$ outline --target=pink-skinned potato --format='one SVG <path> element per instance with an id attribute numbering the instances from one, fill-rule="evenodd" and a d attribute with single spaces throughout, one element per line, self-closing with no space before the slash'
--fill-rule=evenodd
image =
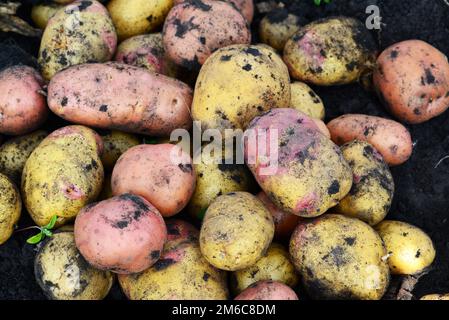
<path id="1" fill-rule="evenodd" d="M 339 148 L 327 137 L 320 130 L 315 121 L 299 111 L 289 108 L 277 108 L 271 110 L 263 115 L 253 119 L 249 126 L 249 132 L 253 132 L 245 140 L 245 161 L 263 190 L 276 207 L 286 212 L 303 217 L 312 217 L 319 216 L 338 203 L 350 190 L 352 183 L 352 173 Z"/>
<path id="2" fill-rule="evenodd" d="M 194 243 L 198 243 L 199 239 L 199 231 L 196 227 L 189 223 L 183 220 L 179 219 L 169 219 L 166 221 L 167 235 L 167 241 L 165 245 L 166 247 L 172 245 L 176 245 L 182 243 L 190 242 Z"/>
<path id="3" fill-rule="evenodd" d="M 377 66 L 374 71 L 373 80 L 380 99 L 394 116 L 403 121 L 414 124 L 424 122 L 443 113 L 449 106 L 449 64 L 446 56 L 440 51 L 426 42 L 419 40 L 407 40 L 393 45 L 384 50 L 377 60 Z"/>
<path id="4" fill-rule="evenodd" d="M 28 133 L 38 128 L 46 120 L 48 113 L 45 98 L 40 92 L 43 88 L 44 82 L 42 78 L 36 70 L 27 66 L 15 66 L 4 69 L 0 73 L 0 133 L 10 135 L 20 135 Z"/>
<path id="5" fill-rule="evenodd" d="M 106 270 L 121 274 L 127 274 L 140 272 L 152 266 L 160 257 L 167 235 L 166 225 L 162 217 L 156 208 L 142 197 L 131 194 L 125 194 L 86 206 L 80 211 L 76 219 L 74 228 L 76 245 L 83 256 L 92 266 L 102 270 Z"/>
<path id="6" fill-rule="evenodd" d="M 192 122 L 190 115 L 190 107 L 192 99 L 192 90 L 185 84 L 177 80 L 134 66 L 113 62 L 102 64 L 86 64 L 74 66 L 56 74 L 48 85 L 48 103 L 51 110 L 59 116 L 71 122 L 104 129 L 111 129 L 154 136 L 169 136 L 173 130 L 179 128 L 190 129 Z"/>
<path id="7" fill-rule="evenodd" d="M 235 296 L 235 300 L 298 300 L 298 297 L 294 291 L 288 286 L 280 282 L 267 280 L 257 282 L 251 285 L 236 297 Z"/>
<path id="8" fill-rule="evenodd" d="M 196 175 L 192 163 L 192 158 L 177 145 L 167 144 L 160 144 L 152 145 L 148 144 L 146 145 L 140 145 L 130 148 L 120 157 L 115 166 L 112 175 L 112 190 L 114 195 L 119 195 L 123 193 L 131 193 L 139 195 L 143 197 L 154 205 L 164 217 L 169 217 L 178 213 L 186 206 L 192 195 L 196 184 Z"/>
<path id="9" fill-rule="evenodd" d="M 353 140 L 359 140 L 366 141 L 375 147 L 383 157 L 387 164 L 391 166 L 400 165 L 409 159 L 413 150 L 413 145 L 410 133 L 404 126 L 396 121 L 379 117 L 359 114 L 346 114 L 334 119 L 327 124 L 329 130 L 333 141 L 338 145 L 342 145 Z"/>
<path id="10" fill-rule="evenodd" d="M 189 69 L 198 69 L 215 50 L 234 44 L 250 44 L 251 40 L 251 34 L 246 20 L 238 10 L 232 5 L 223 1 L 201 0 L 195 1 L 185 1 L 173 7 L 168 14 L 164 24 L 163 33 L 163 44 L 166 52 L 170 59 L 177 64 Z"/>

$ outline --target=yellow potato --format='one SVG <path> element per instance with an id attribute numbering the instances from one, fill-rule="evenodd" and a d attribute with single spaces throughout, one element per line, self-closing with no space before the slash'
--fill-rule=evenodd
<path id="1" fill-rule="evenodd" d="M 0 147 L 0 172 L 8 176 L 14 182 L 20 183 L 22 171 L 26 161 L 32 152 L 48 134 L 44 131 L 40 130 L 29 134 L 13 138 L 9 140 Z"/>
<path id="2" fill-rule="evenodd" d="M 278 8 L 269 12 L 261 21 L 259 27 L 259 34 L 262 42 L 267 44 L 279 51 L 283 50 L 288 39 L 292 36 L 299 30 L 300 26 L 300 18 L 294 14 L 290 14 L 286 8 Z"/>
<path id="3" fill-rule="evenodd" d="M 360 219 L 371 225 L 375 225 L 384 219 L 388 212 L 392 202 L 394 191 L 394 181 L 388 166 L 378 151 L 371 145 L 364 141 L 354 140 L 341 147 L 342 152 L 345 159 L 349 164 L 353 173 L 353 185 L 348 195 L 342 199 L 335 209 L 336 212 Z"/>
<path id="4" fill-rule="evenodd" d="M 288 67 L 293 78 L 318 85 L 335 85 L 351 83 L 359 79 L 363 74 L 371 71 L 375 64 L 377 46 L 371 34 L 361 22 L 355 19 L 346 17 L 332 17 L 313 22 L 299 29 L 287 42 L 284 49 L 284 60 Z"/>
<path id="5" fill-rule="evenodd" d="M 57 226 L 62 225 L 74 219 L 81 208 L 94 201 L 100 193 L 103 180 L 103 167 L 100 157 L 103 147 L 101 139 L 93 130 L 82 126 L 68 126 L 56 130 L 43 140 L 26 161 L 22 176 L 22 195 L 25 206 L 36 224 L 42 226 L 48 224 L 54 215 L 58 215 Z"/>
<path id="6" fill-rule="evenodd" d="M 7 241 L 13 233 L 14 228 L 20 217 L 22 205 L 19 192 L 14 184 L 9 180 L 7 176 L 0 174 L 0 245 Z"/>
<path id="7" fill-rule="evenodd" d="M 55 3 L 43 3 L 41 4 L 35 5 L 32 7 L 31 14 L 31 18 L 38 28 L 43 29 L 45 29 L 49 19 L 54 16 L 54 15 L 59 9 L 63 7 L 63 5 Z"/>
<path id="8" fill-rule="evenodd" d="M 125 151 L 134 146 L 140 144 L 140 140 L 136 135 L 119 131 L 113 131 L 106 131 L 104 134 L 100 133 L 104 144 L 104 151 L 101 157 L 102 162 L 105 170 L 111 172 L 115 164 L 118 159 Z"/>
<path id="9" fill-rule="evenodd" d="M 86 262 L 77 249 L 75 244 L 73 232 L 67 231 L 57 232 L 43 244 L 36 256 L 35 260 L 34 269 L 37 282 L 48 298 L 56 300 L 101 300 L 107 295 L 113 283 L 114 279 L 112 273 L 95 269 Z"/>
<path id="10" fill-rule="evenodd" d="M 166 16 L 173 5 L 173 0 L 111 0 L 107 7 L 111 16 L 116 29 L 119 40 L 122 41 L 133 36 L 151 32 L 163 23 Z"/>
<path id="11" fill-rule="evenodd" d="M 323 120 L 325 116 L 325 110 L 324 105 L 320 97 L 306 84 L 302 82 L 294 82 L 290 84 L 291 92 L 291 100 L 290 107 L 295 109 L 304 113 L 310 117 L 317 119 Z"/>
<path id="12" fill-rule="evenodd" d="M 235 162 L 229 151 L 227 156 L 225 152 L 220 164 L 215 162 L 213 152 L 208 153 L 203 149 L 200 161 L 198 156 L 194 161 L 194 167 L 197 178 L 197 182 L 195 190 L 188 205 L 187 209 L 191 216 L 202 220 L 207 208 L 214 199 L 219 196 L 230 192 L 241 191 L 248 191 L 252 188 L 253 180 L 249 171 L 244 165 L 228 164 L 226 162 Z"/>
<path id="13" fill-rule="evenodd" d="M 245 129 L 253 118 L 264 113 L 272 108 L 288 107 L 290 103 L 290 80 L 286 66 L 275 52 L 263 45 L 258 46 L 252 45 L 232 45 L 218 50 L 209 57 L 201 69 L 196 83 L 192 107 L 192 116 L 194 120 L 201 121 L 202 129 L 216 128 L 221 130 L 229 128 L 238 129 Z"/>
<path id="14" fill-rule="evenodd" d="M 415 274 L 421 272 L 432 264 L 436 253 L 431 239 L 424 231 L 417 227 L 404 222 L 399 221 L 385 220 L 374 227 L 383 239 L 389 255 L 388 261 L 390 268 L 391 274 Z"/>
<path id="15" fill-rule="evenodd" d="M 298 277 L 295 270 L 295 267 L 289 259 L 289 252 L 281 245 L 273 242 L 264 256 L 253 265 L 247 268 L 233 272 L 231 278 L 231 285 L 236 294 L 241 292 L 251 285 L 259 281 L 267 280 L 271 280 L 283 283 L 291 287 L 295 287 L 298 282 Z"/>
<path id="16" fill-rule="evenodd" d="M 200 233 L 200 241 L 201 251 L 206 260 L 214 266 L 220 269 L 231 271 L 241 270 L 254 264 L 262 257 L 272 241 L 274 234 L 274 225 L 272 215 L 258 198 L 246 192 L 232 192 L 219 197 L 213 201 L 207 210 L 204 218 Z"/>
<path id="17" fill-rule="evenodd" d="M 367 224 L 357 219 L 335 214 L 327 214 L 312 220 L 302 220 L 294 232 L 290 242 L 290 252 L 291 258 L 301 276 L 304 285 L 311 297 L 320 299 L 351 299 L 378 300 L 384 295 L 389 283 L 389 269 L 386 260 L 387 252 L 378 234 Z"/>
<path id="18" fill-rule="evenodd" d="M 420 300 L 449 300 L 449 293 L 445 294 L 432 294 L 426 295 L 420 298 Z"/>

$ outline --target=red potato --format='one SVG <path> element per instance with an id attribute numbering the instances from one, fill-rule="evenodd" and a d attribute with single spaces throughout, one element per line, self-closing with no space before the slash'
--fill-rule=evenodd
<path id="1" fill-rule="evenodd" d="M 192 99 L 192 90 L 185 84 L 177 80 L 133 66 L 111 62 L 103 64 L 87 64 L 74 66 L 56 74 L 48 85 L 48 103 L 51 110 L 60 117 L 72 122 L 105 129 L 112 129 L 155 136 L 168 136 L 174 129 L 179 128 L 189 129 L 192 124 L 190 113 L 190 107 Z"/>
<path id="2" fill-rule="evenodd" d="M 337 145 L 342 145 L 353 140 L 359 140 L 366 141 L 375 147 L 383 157 L 386 162 L 391 166 L 399 165 L 408 160 L 412 153 L 413 145 L 409 131 L 401 124 L 395 121 L 379 117 L 357 114 L 347 114 L 332 120 L 327 125 L 333 140 Z"/>
<path id="3" fill-rule="evenodd" d="M 288 213 L 276 207 L 266 194 L 264 192 L 260 192 L 257 196 L 263 203 L 273 216 L 273 220 L 275 225 L 275 238 L 280 239 L 288 239 L 291 235 L 298 224 L 301 218 L 293 214 Z"/>
<path id="4" fill-rule="evenodd" d="M 400 119 L 409 123 L 415 124 L 424 122 L 443 113 L 449 106 L 449 64 L 445 55 L 434 47 L 420 40 L 408 40 L 393 45 L 384 50 L 377 60 L 377 67 L 374 72 L 373 77 L 374 84 L 380 98 L 393 115 Z"/>
<path id="5" fill-rule="evenodd" d="M 288 286 L 282 283 L 268 280 L 269 281 L 260 281 L 255 283 L 251 285 L 236 297 L 235 300 L 298 300 L 298 297 L 294 291 Z"/>
<path id="6" fill-rule="evenodd" d="M 162 216 L 167 217 L 173 216 L 182 210 L 187 204 L 194 191 L 196 183 L 196 175 L 193 168 L 191 157 L 186 153 L 178 145 L 166 144 L 158 144 L 156 145 L 140 145 L 129 149 L 120 157 L 115 166 L 112 175 L 112 190 L 114 195 L 118 195 L 124 193 L 131 193 L 140 195 L 149 201 L 161 212 Z"/>
<path id="7" fill-rule="evenodd" d="M 30 67 L 26 66 L 14 66 L 5 69 L 0 72 L 0 133 L 11 135 L 20 135 L 28 133 L 38 128 L 46 120 L 48 113 L 45 98 L 39 91 L 43 89 L 44 81 L 37 71 Z"/>
<path id="8" fill-rule="evenodd" d="M 179 219 L 170 219 L 166 221 L 167 233 L 167 241 L 165 247 L 170 247 L 175 246 L 182 243 L 190 242 L 194 243 L 198 243 L 199 239 L 199 231 L 196 227 L 189 223 Z"/>
<path id="9" fill-rule="evenodd" d="M 159 258 L 167 237 L 167 230 L 163 219 L 157 209 L 144 199 L 136 195 L 128 194 L 123 195 L 89 205 L 83 208 L 76 217 L 74 229 L 76 246 L 83 256 L 90 264 L 99 269 L 112 271 L 121 274 L 127 274 L 140 272 L 152 266 Z"/>
<path id="10" fill-rule="evenodd" d="M 163 30 L 163 44 L 168 57 L 177 64 L 189 69 L 198 69 L 215 50 L 234 44 L 250 44 L 251 40 L 251 34 L 247 22 L 240 12 L 228 3 L 220 1 L 204 0 L 196 0 L 194 1 L 187 1 L 173 7 L 167 16 Z"/>

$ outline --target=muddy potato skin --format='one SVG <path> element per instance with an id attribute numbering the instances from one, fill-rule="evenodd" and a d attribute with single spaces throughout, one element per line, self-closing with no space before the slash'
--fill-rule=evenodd
<path id="1" fill-rule="evenodd" d="M 219 196 L 230 192 L 241 191 L 250 191 L 253 186 L 253 180 L 249 171 L 244 165 L 232 164 L 225 163 L 233 160 L 231 153 L 225 153 L 221 163 L 215 163 L 213 153 L 202 152 L 201 156 L 201 160 L 195 161 L 193 165 L 196 173 L 196 187 L 187 208 L 190 215 L 202 221 L 206 210 L 210 203 Z"/>
<path id="2" fill-rule="evenodd" d="M 231 4 L 245 17 L 249 24 L 251 23 L 254 15 L 254 5 L 253 0 L 223 0 L 221 1 L 227 2 Z M 177 5 L 181 3 L 189 1 L 191 2 L 195 2 L 197 0 L 174 0 L 174 5 Z"/>
<path id="3" fill-rule="evenodd" d="M 255 177 L 262 189 L 279 209 L 302 217 L 312 217 L 319 216 L 338 203 L 350 190 L 352 183 L 352 174 L 349 166 L 343 157 L 338 147 L 320 131 L 313 120 L 297 110 L 287 108 L 271 109 L 267 114 L 254 118 L 248 129 L 254 129 L 256 143 L 245 138 L 245 161 Z M 269 159 L 274 155 L 267 152 L 263 147 L 259 150 L 257 145 L 263 141 L 278 144 L 278 164 L 267 170 L 266 164 L 262 163 L 262 159 Z M 275 135 L 265 134 L 269 130 L 277 129 L 278 134 L 277 141 Z"/>
<path id="4" fill-rule="evenodd" d="M 167 237 L 167 231 L 164 220 L 156 208 L 142 197 L 131 194 L 122 194 L 122 195 L 86 206 L 80 211 L 76 219 L 74 228 L 76 245 L 85 259 L 93 266 L 99 269 L 112 271 L 119 274 L 127 274 L 140 272 L 148 268 L 156 262 L 160 256 Z"/>
<path id="5" fill-rule="evenodd" d="M 351 167 L 353 175 L 353 185 L 349 193 L 335 208 L 335 212 L 360 219 L 372 226 L 383 220 L 389 211 L 392 202 L 394 191 L 394 181 L 389 168 L 375 148 L 365 141 L 355 140 L 340 147 L 344 157 Z"/>
<path id="6" fill-rule="evenodd" d="M 237 296 L 234 300 L 294 300 L 298 300 L 296 293 L 288 286 L 280 282 L 268 280 L 266 281 L 261 281 L 254 283 Z"/>
<path id="7" fill-rule="evenodd" d="M 204 0 L 197 0 L 193 1 L 187 1 L 173 7 L 169 13 L 164 24 L 163 33 L 163 44 L 168 57 L 177 64 L 191 70 L 199 68 L 213 52 L 220 48 L 235 44 L 249 44 L 251 41 L 251 34 L 246 20 L 237 9 L 230 4 L 222 1 Z"/>
<path id="8" fill-rule="evenodd" d="M 206 260 L 214 266 L 222 270 L 233 271 L 244 269 L 256 263 L 263 255 L 268 248 L 273 238 L 274 232 L 274 225 L 272 217 L 270 213 L 256 197 L 246 192 L 232 192 L 215 199 L 207 209 L 200 232 L 200 241 L 201 251 Z"/>
<path id="9" fill-rule="evenodd" d="M 288 67 L 293 78 L 310 83 L 323 86 L 347 84 L 357 81 L 362 74 L 374 66 L 376 57 L 377 47 L 372 36 L 363 24 L 356 19 L 345 17 L 333 17 L 313 22 L 299 29 L 287 42 L 284 49 L 284 60 Z"/>
<path id="10" fill-rule="evenodd" d="M 312 220 L 305 220 L 300 223 L 294 232 L 290 241 L 290 255 L 292 260 L 301 276 L 304 285 L 311 297 L 317 299 L 349 299 L 378 300 L 384 295 L 389 283 L 389 269 L 385 258 L 387 253 L 380 237 L 369 225 L 357 219 L 335 214 L 327 214 Z"/>
<path id="11" fill-rule="evenodd" d="M 36 255 L 34 265 L 34 271 L 37 282 L 49 299 L 58 300 L 101 300 L 107 295 L 113 283 L 114 278 L 112 273 L 105 271 L 98 270 L 89 265 L 76 248 L 73 232 L 63 231 L 55 234 L 45 242 Z"/>
<path id="12" fill-rule="evenodd" d="M 0 119 L 0 134 L 15 135 L 20 135 L 32 132 L 41 126 L 46 119 L 48 114 L 45 98 L 40 92 L 43 88 L 44 82 L 39 73 L 34 69 L 28 66 L 16 65 L 0 71 L 0 112 L 2 116 Z"/>
<path id="13" fill-rule="evenodd" d="M 449 300 L 449 293 L 447 294 L 429 294 L 424 296 L 419 299 L 421 300 Z"/>
<path id="14" fill-rule="evenodd" d="M 90 62 L 103 62 L 111 60 L 116 49 L 117 41 L 116 33 L 109 14 L 104 6 L 100 3 L 93 0 L 87 1 L 77 1 L 64 7 L 64 9 L 56 12 L 54 16 L 49 20 L 42 37 L 38 60 L 43 77 L 47 80 L 51 79 L 55 73 L 70 66 Z"/>
<path id="15" fill-rule="evenodd" d="M 261 200 L 265 206 L 270 212 L 272 214 L 275 227 L 275 232 L 274 237 L 278 240 L 284 240 L 289 239 L 292 233 L 301 219 L 299 216 L 286 212 L 277 208 L 267 195 L 262 191 L 256 196 Z"/>
<path id="16" fill-rule="evenodd" d="M 101 131 L 100 134 L 104 144 L 104 150 L 101 159 L 105 170 L 111 172 L 116 162 L 123 153 L 130 148 L 139 144 L 140 144 L 140 139 L 136 135 L 114 130 L 103 133 Z"/>
<path id="17" fill-rule="evenodd" d="M 253 284 L 259 281 L 270 280 L 283 283 L 291 287 L 295 287 L 298 282 L 298 277 L 294 266 L 290 260 L 288 251 L 281 245 L 276 243 L 272 243 L 263 257 L 258 260 L 255 264 L 245 269 L 239 270 L 232 273 L 231 278 L 232 289 L 238 294 Z"/>
<path id="18" fill-rule="evenodd" d="M 154 205 L 164 217 L 169 217 L 178 213 L 186 206 L 194 191 L 196 183 L 196 176 L 190 156 L 183 151 L 180 146 L 169 144 L 158 144 L 156 145 L 139 145 L 132 148 L 127 151 L 120 157 L 115 166 L 112 175 L 112 190 L 114 195 L 119 195 L 123 193 L 132 193 L 142 196 Z M 172 159 L 172 154 L 177 156 Z"/>
<path id="19" fill-rule="evenodd" d="M 273 50 L 264 46 L 233 45 L 218 50 L 210 56 L 201 69 L 196 83 L 192 108 L 192 116 L 194 120 L 201 121 L 204 129 L 215 128 L 223 130 L 230 128 L 246 129 L 249 123 L 255 116 L 260 115 L 273 108 L 289 107 L 290 101 L 290 80 L 286 66 Z"/>
<path id="20" fill-rule="evenodd" d="M 115 26 L 119 40 L 122 41 L 131 37 L 152 32 L 163 23 L 166 16 L 173 5 L 173 0 L 154 0 L 150 1 L 146 0 L 110 0 L 107 7 Z"/>
<path id="21" fill-rule="evenodd" d="M 168 238 L 160 259 L 150 268 L 138 274 L 124 275 L 119 275 L 119 282 L 124 292 L 129 299 L 134 300 L 219 300 L 227 299 L 228 293 L 226 278 L 226 273 L 213 267 L 202 257 L 198 242 L 199 232 L 195 227 L 181 220 L 173 219 L 167 221 Z"/>
<path id="22" fill-rule="evenodd" d="M 49 20 L 57 11 L 63 7 L 63 5 L 55 3 L 41 3 L 43 4 L 38 4 L 33 6 L 31 12 L 31 18 L 38 28 L 43 29 L 46 27 Z"/>
<path id="23" fill-rule="evenodd" d="M 22 204 L 19 192 L 15 185 L 11 181 L 6 175 L 0 173 L 0 245 L 7 241 L 13 233 L 14 228 L 17 223 L 19 219 L 21 214 Z"/>
<path id="24" fill-rule="evenodd" d="M 449 105 L 449 64 L 445 55 L 436 48 L 425 42 L 418 40 L 408 40 L 393 45 L 384 50 L 377 60 L 377 66 L 374 71 L 373 78 L 374 84 L 380 98 L 392 114 L 400 120 L 415 124 L 424 122 L 445 112 Z"/>
<path id="25" fill-rule="evenodd" d="M 400 165 L 409 159 L 413 150 L 413 144 L 410 133 L 403 125 L 393 120 L 373 116 L 357 114 L 346 114 L 334 119 L 327 124 L 329 130 L 333 141 L 339 145 L 349 142 L 355 139 L 365 141 L 371 144 L 383 157 L 386 162 L 391 166 Z"/>
<path id="26" fill-rule="evenodd" d="M 29 134 L 16 137 L 9 140 L 0 146 L 0 172 L 8 176 L 13 181 L 20 184 L 22 173 L 22 171 L 26 161 L 32 152 L 48 134 L 44 130 L 39 130 Z"/>
<path id="27" fill-rule="evenodd" d="M 290 106 L 295 109 L 304 113 L 310 117 L 317 119 L 323 120 L 325 116 L 325 110 L 324 105 L 320 97 L 306 84 L 302 82 L 294 82 L 290 84 L 291 90 L 291 102 Z"/>
<path id="28" fill-rule="evenodd" d="M 95 200 L 101 191 L 104 174 L 100 156 L 103 149 L 103 143 L 98 135 L 91 129 L 81 126 L 68 126 L 59 129 L 47 136 L 34 150 L 28 158 L 25 164 L 22 175 L 22 194 L 24 205 L 37 225 L 47 225 L 54 215 L 58 215 L 57 226 L 62 225 L 74 219 L 80 209 Z"/>
<path id="29" fill-rule="evenodd" d="M 435 257 L 435 249 L 432 240 L 424 231 L 417 227 L 404 222 L 399 221 L 385 220 L 378 224 L 375 228 L 382 238 L 388 251 L 389 256 L 388 261 L 390 268 L 391 274 L 415 274 L 420 272 L 431 265 Z"/>
<path id="30" fill-rule="evenodd" d="M 300 18 L 294 14 L 290 14 L 286 8 L 278 8 L 269 12 L 261 21 L 259 27 L 259 34 L 262 42 L 265 43 L 279 51 L 283 50 L 287 41 L 292 36 L 299 30 L 300 26 Z"/>
<path id="31" fill-rule="evenodd" d="M 192 99 L 192 91 L 187 85 L 177 80 L 134 66 L 113 62 L 102 64 L 87 64 L 70 67 L 54 76 L 48 87 L 48 103 L 51 110 L 59 116 L 71 122 L 104 129 L 113 129 L 133 133 L 138 133 L 156 136 L 168 136 L 174 129 L 179 128 L 189 129 L 192 124 L 190 116 L 190 107 Z"/>

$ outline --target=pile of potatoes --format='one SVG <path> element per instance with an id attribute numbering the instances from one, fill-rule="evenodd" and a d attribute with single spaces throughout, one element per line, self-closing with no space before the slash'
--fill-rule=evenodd
<path id="1" fill-rule="evenodd" d="M 443 113 L 449 105 L 449 65 L 444 54 L 423 41 L 411 40 L 395 44 L 379 54 L 376 43 L 360 21 L 347 17 L 333 17 L 303 25 L 303 19 L 282 8 L 269 12 L 259 25 L 261 44 L 251 43 L 250 25 L 254 11 L 253 0 L 160 0 L 70 1 L 56 0 L 33 7 L 32 20 L 44 31 L 38 58 L 40 70 L 18 65 L 0 71 L 0 135 L 8 136 L 0 147 L 0 245 L 10 238 L 23 210 L 40 226 L 45 226 L 57 215 L 55 232 L 41 243 L 35 259 L 35 279 L 50 299 L 103 299 L 117 280 L 128 299 L 179 299 L 296 300 L 306 295 L 315 299 L 381 299 L 387 290 L 391 275 L 413 275 L 424 271 L 432 264 L 436 253 L 431 239 L 424 231 L 406 222 L 387 220 L 395 189 L 390 167 L 403 164 L 413 153 L 412 137 L 406 127 L 395 120 L 359 114 L 347 114 L 325 123 L 325 104 L 310 86 L 341 85 L 371 79 L 382 102 L 397 120 L 415 125 Z M 235 162 L 233 150 L 214 154 L 211 142 L 192 152 L 189 143 L 176 143 L 167 138 L 175 129 L 192 130 L 193 121 L 198 121 L 202 130 L 215 129 L 222 134 L 230 129 L 256 133 L 241 140 L 245 164 Z M 45 122 L 50 111 L 67 123 L 53 132 L 45 132 Z M 270 149 L 260 147 L 268 140 Z"/>

